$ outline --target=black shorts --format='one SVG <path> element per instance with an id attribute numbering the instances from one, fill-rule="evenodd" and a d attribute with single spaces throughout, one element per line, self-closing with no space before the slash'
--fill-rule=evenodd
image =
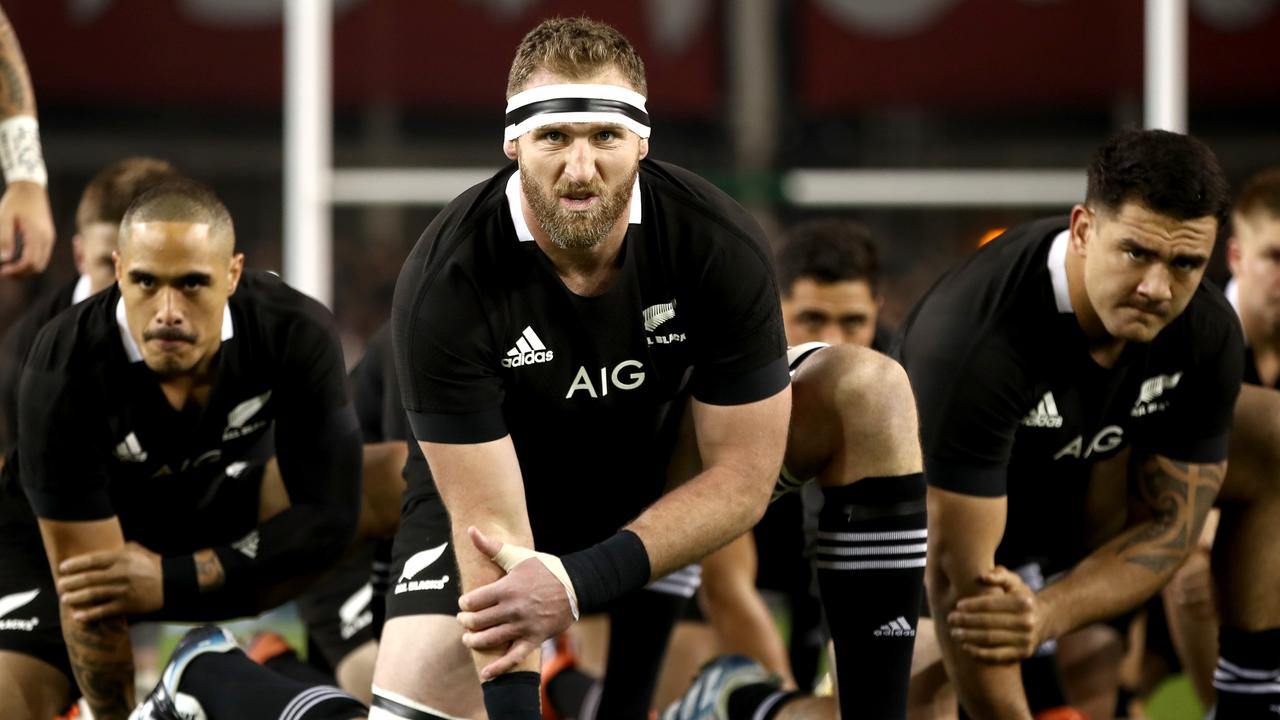
<path id="1" fill-rule="evenodd" d="M 60 626 L 59 605 L 56 589 L 40 535 L 34 523 L 0 523 L 0 537 L 5 538 L 0 548 L 0 649 L 34 657 L 58 669 L 70 680 L 73 696 L 68 698 L 68 702 L 78 695 Z"/>
<path id="2" fill-rule="evenodd" d="M 337 668 L 340 662 L 352 652 L 374 639 L 374 604 L 382 601 L 374 592 L 370 579 L 374 548 L 374 543 L 365 543 L 361 548 L 353 552 L 296 600 L 300 616 L 306 626 L 311 645 L 309 650 L 319 652 L 331 668 Z"/>
<path id="3" fill-rule="evenodd" d="M 393 544 L 390 580 L 386 595 L 386 616 L 388 620 L 401 616 L 442 614 L 455 615 L 459 612 L 460 578 L 452 545 L 450 518 L 439 495 L 428 495 L 407 502 L 402 511 L 401 522 Z"/>

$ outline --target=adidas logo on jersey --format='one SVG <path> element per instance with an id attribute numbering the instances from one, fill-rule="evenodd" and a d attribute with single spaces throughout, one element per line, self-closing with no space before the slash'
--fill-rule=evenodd
<path id="1" fill-rule="evenodd" d="M 1040 428 L 1061 428 L 1063 424 L 1063 419 L 1059 413 L 1052 392 L 1046 392 L 1039 402 L 1021 422 L 1024 426 Z"/>
<path id="2" fill-rule="evenodd" d="M 503 367 L 512 368 L 548 362 L 554 359 L 554 353 L 547 348 L 530 326 L 526 326 L 514 347 L 508 350 L 505 357 L 500 361 Z"/>
<path id="3" fill-rule="evenodd" d="M 148 456 L 147 452 L 142 448 L 135 432 L 130 432 L 122 442 L 117 445 L 114 451 L 115 457 L 124 462 L 142 463 L 146 461 Z"/>
<path id="4" fill-rule="evenodd" d="M 900 617 L 890 622 L 883 625 L 872 634 L 877 637 L 914 637 L 916 633 L 915 629 L 911 627 L 904 617 Z"/>
<path id="5" fill-rule="evenodd" d="M 14 630 L 32 632 L 39 623 L 39 617 L 34 616 L 28 619 L 16 619 L 4 618 L 10 613 L 30 603 L 40 592 L 39 588 L 28 591 L 10 594 L 0 598 L 0 631 L 7 631 Z"/>
<path id="6" fill-rule="evenodd" d="M 447 574 L 438 579 L 414 580 L 417 575 L 437 561 L 445 553 L 447 542 L 436 547 L 421 551 L 413 555 L 406 561 L 398 582 L 394 589 L 395 594 L 424 590 L 443 590 L 450 578 Z"/>

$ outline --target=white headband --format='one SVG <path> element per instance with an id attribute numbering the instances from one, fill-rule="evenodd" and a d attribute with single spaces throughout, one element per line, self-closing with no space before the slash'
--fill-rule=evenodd
<path id="1" fill-rule="evenodd" d="M 615 123 L 627 128 L 643 139 L 650 136 L 649 116 L 645 108 L 646 98 L 638 93 L 615 85 L 581 84 L 557 84 L 535 87 L 512 96 L 507 102 L 504 140 L 512 140 L 537 127 L 560 123 Z"/>

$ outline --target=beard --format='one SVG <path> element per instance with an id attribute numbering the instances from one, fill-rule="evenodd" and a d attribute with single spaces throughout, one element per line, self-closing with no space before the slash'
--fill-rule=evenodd
<path id="1" fill-rule="evenodd" d="M 553 243 L 561 249 L 588 249 L 597 245 L 607 236 L 630 206 L 632 190 L 638 170 L 638 163 L 624 179 L 610 188 L 598 179 L 592 183 L 558 182 L 548 195 L 530 174 L 521 173 L 521 185 L 534 217 Z M 558 202 L 563 196 L 594 194 L 598 199 L 593 207 L 580 211 L 569 211 Z"/>

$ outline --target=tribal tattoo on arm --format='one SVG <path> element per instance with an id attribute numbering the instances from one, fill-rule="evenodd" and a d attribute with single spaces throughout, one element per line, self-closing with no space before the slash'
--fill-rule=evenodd
<path id="1" fill-rule="evenodd" d="M 4 12 L 0 8 L 0 120 L 21 114 L 35 115 L 31 85 L 28 72 L 15 31 Z"/>
<path id="2" fill-rule="evenodd" d="M 1224 480 L 1227 463 L 1197 464 L 1178 462 L 1159 456 L 1150 456 L 1136 469 L 1131 486 L 1131 512 L 1137 512 L 1145 521 L 1131 531 L 1131 536 L 1116 547 L 1117 554 L 1127 562 L 1144 567 L 1157 574 L 1169 572 L 1185 559 L 1187 552 L 1196 542 Z"/>
<path id="3" fill-rule="evenodd" d="M 90 622 L 78 622 L 73 619 L 70 611 L 64 607 L 61 613 L 63 635 L 76 680 L 85 699 L 98 720 L 127 720 L 133 704 L 134 662 L 127 621 L 122 617 Z"/>
<path id="4" fill-rule="evenodd" d="M 205 549 L 195 553 L 194 557 L 196 568 L 198 586 L 203 593 L 221 587 L 225 581 L 225 571 L 215 551 L 211 549 Z"/>

